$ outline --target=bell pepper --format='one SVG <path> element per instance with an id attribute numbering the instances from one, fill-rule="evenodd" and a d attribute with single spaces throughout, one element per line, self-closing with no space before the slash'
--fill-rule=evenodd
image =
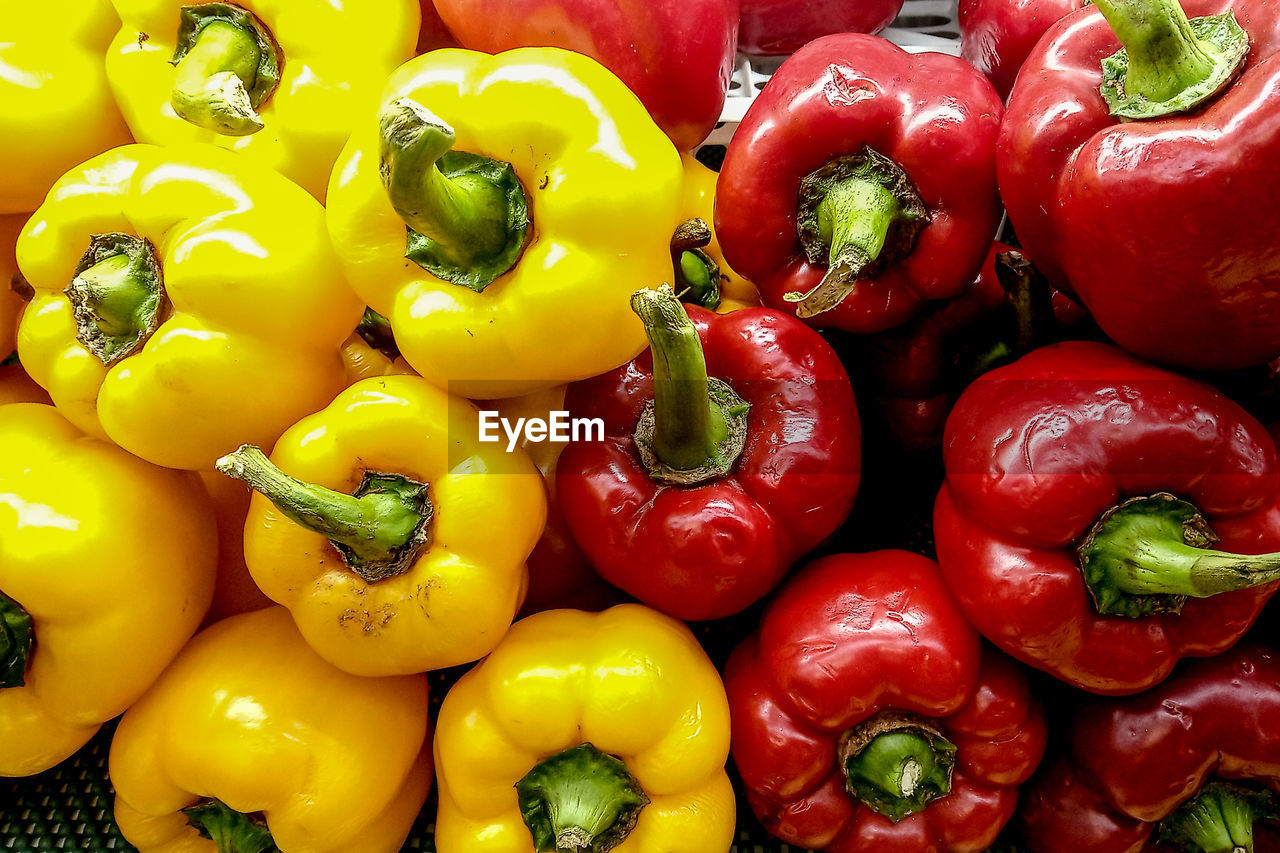
<path id="1" fill-rule="evenodd" d="M 715 201 L 716 228 L 728 262 L 759 287 L 765 303 L 817 324 L 865 334 L 893 327 L 919 312 L 926 300 L 957 297 L 978 272 L 1001 218 L 995 183 L 995 141 L 1002 113 L 1000 100 L 986 80 L 965 61 L 937 53 L 909 54 L 884 39 L 859 33 L 820 38 L 788 57 L 750 107 L 727 150 Z"/>
<path id="2" fill-rule="evenodd" d="M 394 74 L 382 96 L 378 120 L 361 120 L 335 170 L 328 205 L 330 233 L 353 286 L 373 309 L 389 318 L 406 361 L 423 377 L 462 396 L 480 400 L 518 396 L 610 370 L 634 356 L 643 344 L 643 331 L 627 309 L 627 294 L 670 278 L 669 242 L 676 223 L 681 187 L 680 161 L 674 149 L 618 80 L 590 58 L 557 49 L 526 49 L 493 57 L 468 51 L 439 50 L 412 60 Z"/>
<path id="3" fill-rule="evenodd" d="M 774 56 L 794 53 L 813 40 L 836 33 L 878 33 L 892 22 L 903 6 L 902 0 L 817 0 L 742 0 L 738 36 L 738 50 L 752 56 Z"/>
<path id="4" fill-rule="evenodd" d="M 327 664 L 305 644 L 283 608 L 274 607 L 226 619 L 197 635 L 142 700 L 126 714 L 116 732 L 110 751 L 110 777 L 116 791 L 115 817 L 124 836 L 143 853 L 288 851 L 390 853 L 400 850 L 427 795 L 432 776 L 425 675 L 410 675 L 372 679 L 349 675 Z"/>
<path id="5" fill-rule="evenodd" d="M 1043 714 L 1016 665 L 983 646 L 953 601 L 934 562 L 906 551 L 882 551 L 865 554 L 838 554 L 814 562 L 789 582 L 765 611 L 758 630 L 740 644 L 729 659 L 725 679 L 733 725 L 733 754 L 753 810 L 771 833 L 789 843 L 839 853 L 936 853 L 984 850 L 1013 815 L 1019 787 L 1038 765 L 1048 737 Z"/>
<path id="6" fill-rule="evenodd" d="M 438 853 L 526 853 L 575 850 L 623 853 L 727 853 L 734 839 L 736 813 L 734 795 L 724 768 L 729 753 L 729 712 L 719 675 L 689 630 L 679 623 L 636 604 L 623 604 L 596 615 L 572 610 L 546 611 L 519 621 L 485 662 L 468 672 L 445 697 L 437 724 L 435 746 L 440 799 L 435 838 Z"/>
<path id="7" fill-rule="evenodd" d="M 502 445 L 480 443 L 477 409 L 414 376 L 398 375 L 365 379 L 344 390 L 329 406 L 295 424 L 277 442 L 270 460 L 258 447 L 246 446 L 218 461 L 218 469 L 254 488 L 244 535 L 245 561 L 254 580 L 268 597 L 288 608 L 305 639 L 326 660 L 347 672 L 370 676 L 415 673 L 470 662 L 488 653 L 498 643 L 518 609 L 525 582 L 525 561 L 544 525 L 545 501 L 540 476 L 521 450 L 506 453 Z"/>
<path id="8" fill-rule="evenodd" d="M 26 226 L 18 242 L 19 267 L 35 292 L 19 328 L 18 349 L 24 366 L 74 424 L 89 434 L 106 437 L 145 460 L 170 467 L 209 470 L 218 457 L 247 442 L 270 445 L 290 422 L 328 402 L 344 382 L 337 347 L 355 326 L 362 307 L 343 279 L 325 233 L 321 205 L 280 176 L 235 155 L 208 146 L 162 149 L 145 144 L 115 149 L 76 168 L 62 178 Z"/>
<path id="9" fill-rule="evenodd" d="M 657 123 L 680 151 L 691 151 L 705 140 L 720 119 L 734 66 L 739 0 L 435 0 L 436 10 L 463 47 L 492 54 L 523 47 L 552 47 L 566 49 L 593 58 L 612 72 L 639 98 Z"/>
<path id="10" fill-rule="evenodd" d="M 557 495 L 571 533 L 602 577 L 656 609 L 685 620 L 715 619 L 737 613 L 769 592 L 797 559 L 836 530 L 851 510 L 860 475 L 860 425 L 851 386 L 837 355 L 819 335 L 788 316 L 769 309 L 746 309 L 723 315 L 679 303 L 668 286 L 655 291 L 637 291 L 632 302 L 650 337 L 651 349 L 616 371 L 569 387 L 565 402 L 574 416 L 602 421 L 603 440 L 573 440 L 562 452 L 557 471 Z"/>
<path id="11" fill-rule="evenodd" d="M 674 286 L 683 301 L 723 313 L 762 305 L 758 289 L 730 267 L 724 258 L 718 239 L 710 225 L 714 220 L 714 202 L 718 173 L 705 166 L 692 155 L 687 153 L 681 155 L 684 168 L 684 190 L 681 216 L 684 223 L 700 220 L 693 232 L 686 225 L 678 229 L 672 242 Z"/>
<path id="12" fill-rule="evenodd" d="M 15 351 L 17 325 L 26 302 L 17 290 L 25 290 L 25 285 L 18 273 L 16 259 L 16 244 L 18 236 L 27 218 L 25 214 L 12 215 L 0 215 L 0 360 L 7 358 Z"/>
<path id="13" fill-rule="evenodd" d="M 986 75 L 1002 98 L 1008 98 L 1019 70 L 1041 37 L 1062 18 L 1085 5 L 1085 0 L 959 0 L 958 23 L 961 34 L 961 56 Z"/>
<path id="14" fill-rule="evenodd" d="M 1231 646 L 1244 634 L 1277 587 L 1280 571 L 1280 551 L 1280 464 L 1268 431 L 1238 406 L 1205 384 L 1149 366 L 1105 344 L 1070 342 L 1038 350 L 1010 365 L 983 375 L 957 400 L 943 436 L 947 478 L 935 504 L 934 531 L 939 562 L 960 606 L 980 632 L 1011 655 L 1074 686 L 1095 693 L 1119 695 L 1145 690 L 1165 679 L 1180 658 L 1211 656 Z"/>
<path id="15" fill-rule="evenodd" d="M 1123 699 L 1095 700 L 1077 709 L 1071 719 L 1066 754 L 1032 786 L 1022 812 L 1025 836 L 1036 853 L 1134 853 L 1159 840 L 1158 850 L 1179 853 L 1235 853 L 1254 850 L 1254 833 L 1266 819 L 1280 817 L 1280 735 L 1274 722 L 1280 718 L 1280 658 L 1274 650 L 1244 643 L 1216 658 L 1194 662 L 1164 683 L 1143 694 Z"/>
<path id="16" fill-rule="evenodd" d="M 4 32 L 0 39 L 0 160 L 5 166 L 4 180 L 0 184 L 0 215 L 35 211 L 53 182 L 66 170 L 106 150 L 132 140 L 109 89 L 104 64 L 109 41 L 119 22 L 109 0 L 51 0 L 47 2 L 5 4 Z M 7 275 L 0 285 L 7 286 Z"/>
<path id="17" fill-rule="evenodd" d="M 520 612 L 521 616 L 556 608 L 571 608 L 587 610 L 600 610 L 625 600 L 624 596 L 600 578 L 570 533 L 556 498 L 554 486 L 558 459 L 567 442 L 558 440 L 530 441 L 525 433 L 516 445 L 526 453 L 542 475 L 547 497 L 547 516 L 545 526 L 527 561 L 528 585 Z M 540 418 L 549 421 L 553 412 L 565 410 L 565 385 L 556 387 L 529 395 L 493 401 L 493 409 L 510 422 L 517 423 L 520 418 Z"/>
<path id="18" fill-rule="evenodd" d="M 240 0 L 236 3 L 174 0 L 114 0 L 122 22 L 107 54 L 106 67 L 110 85 L 137 141 L 168 146 L 199 141 L 234 150 L 280 172 L 323 201 L 332 167 L 356 120 L 372 102 L 388 74 L 412 55 L 419 34 L 420 8 L 416 0 L 362 0 L 357 4 L 309 0 Z"/>
<path id="19" fill-rule="evenodd" d="M 391 375 L 416 375 L 401 356 L 388 320 L 371 309 L 366 309 L 364 315 L 354 331 L 342 345 L 340 352 L 348 385 L 366 378 Z"/>
<path id="20" fill-rule="evenodd" d="M 1280 176 L 1269 164 L 1280 151 L 1280 126 L 1274 121 L 1273 94 L 1280 81 L 1280 66 L 1269 60 L 1280 46 L 1272 34 L 1280 24 L 1280 9 L 1256 0 L 1187 0 L 1185 10 L 1174 0 L 1102 0 L 1052 29 L 1025 64 L 1001 130 L 999 146 L 1000 187 L 1011 221 L 1030 258 L 1060 287 L 1073 289 L 1110 338 L 1141 357 L 1197 368 L 1226 369 L 1265 363 L 1280 354 L 1280 330 L 1274 296 L 1280 285 L 1280 255 L 1273 250 Z"/>
<path id="21" fill-rule="evenodd" d="M 207 498 L 194 474 L 157 468 L 113 446 L 85 435 L 49 406 L 30 403 L 0 405 L 0 582 L 0 776 L 23 776 L 47 770 L 83 746 L 103 724 L 137 701 L 193 634 L 209 604 L 214 577 L 216 540 Z"/>
<path id="22" fill-rule="evenodd" d="M 859 340 L 855 361 L 861 368 L 860 397 L 890 440 L 909 451 L 939 447 L 946 418 L 959 392 L 977 376 L 1046 341 L 1040 339 L 1081 322 L 1087 314 L 1081 306 L 1047 284 L 1014 248 L 997 241 L 992 247 L 980 273 L 960 297 L 931 305 L 922 315 L 891 330 Z"/>
<path id="23" fill-rule="evenodd" d="M 266 608 L 274 604 L 254 583 L 245 563 L 244 550 L 244 532 L 251 495 L 237 482 L 215 472 L 201 472 L 199 476 L 211 502 L 218 536 L 218 562 L 212 601 L 203 624 L 208 625 L 237 614 Z"/>

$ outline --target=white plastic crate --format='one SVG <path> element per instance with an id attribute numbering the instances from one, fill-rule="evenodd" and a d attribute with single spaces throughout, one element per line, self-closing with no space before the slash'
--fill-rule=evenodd
<path id="1" fill-rule="evenodd" d="M 906 0 L 899 16 L 880 35 L 912 53 L 931 51 L 959 55 L 960 47 L 956 0 Z M 726 145 L 750 105 L 786 57 L 752 58 L 739 54 L 720 121 L 704 145 Z"/>

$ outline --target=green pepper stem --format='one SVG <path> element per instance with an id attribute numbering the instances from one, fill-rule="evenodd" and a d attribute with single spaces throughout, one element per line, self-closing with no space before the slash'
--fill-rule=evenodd
<path id="1" fill-rule="evenodd" d="M 1078 548 L 1081 566 L 1099 612 L 1136 617 L 1159 611 L 1179 610 L 1184 597 L 1204 598 L 1226 592 L 1259 586 L 1280 579 L 1280 554 L 1240 555 L 1205 548 L 1217 539 L 1196 507 L 1164 492 L 1152 496 L 1130 499 L 1104 516 Z"/>
<path id="2" fill-rule="evenodd" d="M 394 361 L 401 354 L 395 340 L 393 330 L 388 318 L 366 306 L 365 311 L 355 331 L 369 346 Z"/>
<path id="3" fill-rule="evenodd" d="M 19 603 L 0 592 L 0 688 L 19 687 L 25 685 L 25 675 L 33 642 L 33 627 L 31 617 Z"/>
<path id="4" fill-rule="evenodd" d="M 256 446 L 246 445 L 216 461 L 217 470 L 243 482 L 266 497 L 285 515 L 300 525 L 327 538 L 339 551 L 350 568 L 370 583 L 407 571 L 426 541 L 433 512 L 426 486 L 399 475 L 366 473 L 364 481 L 354 494 L 350 495 L 298 480 L 285 474 Z"/>
<path id="5" fill-rule="evenodd" d="M 237 137 L 251 135 L 263 129 L 264 124 L 254 108 L 248 89 L 255 77 L 262 58 L 262 53 L 256 35 L 227 20 L 213 20 L 201 28 L 194 44 L 178 63 L 171 95 L 171 104 L 178 115 L 190 123 L 222 135 Z"/>
<path id="6" fill-rule="evenodd" d="M 661 462 L 676 470 L 692 470 L 705 465 L 718 455 L 720 446 L 730 435 L 724 411 L 712 402 L 703 350 L 697 331 L 682 305 L 669 287 L 664 286 L 658 290 L 639 290 L 632 296 L 631 305 L 644 324 L 652 352 L 656 423 L 653 441 L 654 452 Z"/>
<path id="7" fill-rule="evenodd" d="M 211 839 L 216 845 L 217 853 L 272 853 L 277 850 L 273 839 L 261 816 L 251 817 L 232 809 L 217 799 L 208 799 L 181 811 L 202 838 Z"/>
<path id="8" fill-rule="evenodd" d="M 604 754 L 588 742 L 558 753 L 540 762 L 515 785 L 522 816 L 538 853 L 589 851 L 593 853 L 605 853 L 624 841 L 634 827 L 640 812 L 650 801 L 620 758 Z"/>
<path id="9" fill-rule="evenodd" d="M 719 306 L 721 296 L 720 287 L 720 267 L 703 249 L 712 241 L 712 231 L 703 219 L 695 218 L 681 223 L 674 232 L 670 244 L 675 276 L 675 289 L 681 301 L 714 310 Z"/>
<path id="10" fill-rule="evenodd" d="M 1252 792 L 1233 785 L 1215 782 L 1207 785 L 1192 799 L 1181 805 L 1176 811 L 1161 822 L 1159 828 L 1159 841 L 1185 853 L 1254 853 L 1254 823 L 1276 815 L 1270 794 Z"/>
<path id="11" fill-rule="evenodd" d="M 931 801 L 949 794 L 957 748 L 930 727 L 886 713 L 873 718 L 842 736 L 839 753 L 842 758 L 847 790 L 865 805 L 896 823 L 911 814 L 924 810 Z"/>
<path id="12" fill-rule="evenodd" d="M 167 301 L 163 288 L 161 271 L 150 243 L 132 235 L 109 233 L 94 236 L 65 292 L 72 306 L 77 325 L 77 339 L 93 354 L 108 366 L 139 350 L 158 326 Z"/>
<path id="13" fill-rule="evenodd" d="M 392 205 L 411 231 L 406 256 L 440 278 L 480 291 L 514 265 L 522 252 L 529 224 L 527 198 L 510 164 L 452 150 L 456 138 L 452 128 L 421 104 L 409 98 L 398 98 L 385 105 L 380 112 L 382 179 Z"/>

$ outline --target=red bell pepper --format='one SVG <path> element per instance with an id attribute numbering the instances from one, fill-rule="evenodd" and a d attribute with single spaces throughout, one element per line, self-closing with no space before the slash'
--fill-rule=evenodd
<path id="1" fill-rule="evenodd" d="M 1037 350 L 1015 363 L 983 375 L 963 393 L 950 415 L 944 437 L 945 482 L 935 506 L 934 531 L 939 563 L 961 607 L 980 632 L 1011 655 L 1089 692 L 1120 695 L 1147 689 L 1165 679 L 1180 658 L 1218 654 L 1241 638 L 1278 586 L 1280 554 L 1253 555 L 1280 549 L 1280 463 L 1268 432 L 1244 410 L 1205 384 L 1149 366 L 1105 344 L 1071 342 Z"/>
<path id="2" fill-rule="evenodd" d="M 656 122 L 681 151 L 692 150 L 706 138 L 720 118 L 734 65 L 739 9 L 738 0 L 435 0 L 435 8 L 463 47 L 495 54 L 518 47 L 560 47 L 590 56 L 612 71 L 640 98 Z"/>
<path id="3" fill-rule="evenodd" d="M 1029 256 L 1058 286 L 1073 288 L 1109 337 L 1144 358 L 1199 368 L 1226 369 L 1264 363 L 1280 354 L 1280 252 L 1276 251 L 1280 186 L 1280 113 L 1274 104 L 1280 81 L 1280 6 L 1260 0 L 1186 0 L 1186 15 L 1175 0 L 1098 0 L 1092 8 L 1070 15 L 1049 32 L 1026 63 L 1012 95 L 999 143 L 1000 188 L 1011 220 Z M 1123 42 L 1125 53 L 1112 57 Z"/>
<path id="4" fill-rule="evenodd" d="M 961 36 L 961 56 L 986 75 L 1002 98 L 1009 97 L 1019 70 L 1041 37 L 1059 20 L 1071 12 L 1084 7 L 1086 0 L 959 0 L 958 19 Z"/>
<path id="5" fill-rule="evenodd" d="M 836 33 L 878 33 L 892 22 L 903 6 L 903 0 L 769 0 L 742 0 L 737 49 L 749 55 L 766 56 L 791 54 L 817 38 Z"/>
<path id="6" fill-rule="evenodd" d="M 1079 323 L 1087 315 L 1081 306 L 1045 283 L 1012 246 L 995 242 L 979 274 L 959 298 L 935 303 L 923 315 L 885 332 L 862 339 L 856 363 L 864 367 L 859 397 L 891 441 L 908 450 L 921 450 L 940 446 L 945 421 L 957 395 L 973 378 L 1041 342 L 1033 339 Z M 997 270 L 997 256 L 1012 252 L 1001 265 L 1018 283 L 1019 293 L 1008 294 Z M 1027 304 L 1031 299 L 1044 300 L 1044 306 Z"/>
<path id="7" fill-rule="evenodd" d="M 1173 853 L 1231 853 L 1253 849 L 1254 822 L 1277 817 L 1280 792 L 1280 655 L 1264 647 L 1244 644 L 1219 657 L 1196 662 L 1150 692 L 1120 700 L 1096 700 L 1078 709 L 1072 720 L 1068 753 L 1032 786 L 1022 812 L 1025 836 L 1036 853 L 1138 853 L 1147 842 L 1161 841 L 1158 850 Z"/>
<path id="8" fill-rule="evenodd" d="M 575 417 L 599 417 L 604 422 L 604 441 L 570 442 L 560 457 L 556 482 L 560 506 L 573 536 L 605 579 L 659 610 L 686 620 L 715 619 L 736 613 L 769 592 L 798 558 L 834 532 L 850 512 L 859 480 L 860 427 L 850 381 L 833 349 L 812 330 L 775 310 L 755 308 L 717 315 L 695 306 L 682 306 L 666 286 L 657 291 L 638 291 L 632 303 L 645 324 L 652 348 L 617 370 L 570 386 L 565 402 Z"/>
<path id="9" fill-rule="evenodd" d="M 994 175 L 994 143 L 1002 113 L 1001 101 L 984 77 L 963 60 L 938 53 L 909 54 L 880 37 L 848 33 L 820 39 L 799 50 L 781 66 L 747 112 L 727 150 L 717 187 L 715 227 L 728 263 L 759 286 L 765 303 L 824 326 L 869 333 L 895 326 L 918 312 L 927 300 L 957 297 L 980 269 L 1001 216 Z"/>
<path id="10" fill-rule="evenodd" d="M 991 844 L 1014 812 L 1019 785 L 1032 774 L 1047 742 L 1043 715 L 1018 667 L 998 653 L 986 648 L 958 610 L 933 561 L 904 551 L 833 555 L 811 564 L 785 586 L 765 613 L 759 627 L 731 655 L 725 677 L 732 722 L 732 754 L 747 788 L 750 806 L 771 833 L 790 843 L 840 853 L 934 853 L 981 850 Z"/>

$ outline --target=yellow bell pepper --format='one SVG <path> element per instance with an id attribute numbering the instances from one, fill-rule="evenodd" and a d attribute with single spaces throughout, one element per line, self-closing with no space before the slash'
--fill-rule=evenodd
<path id="1" fill-rule="evenodd" d="M 400 849 L 426 796 L 431 779 L 426 680 L 424 675 L 366 679 L 342 673 L 319 658 L 302 640 L 286 612 L 274 607 L 225 619 L 196 636 L 149 692 L 123 718 L 110 749 L 110 778 L 116 790 L 115 817 L 124 836 L 143 853 L 250 853 L 267 849 L 295 853 L 394 853 Z"/>
<path id="2" fill-rule="evenodd" d="M 17 324 L 26 303 L 10 285 L 18 283 L 14 278 L 17 272 L 16 255 L 16 244 L 18 236 L 27 218 L 26 214 L 0 216 L 0 361 L 15 352 Z"/>
<path id="3" fill-rule="evenodd" d="M 714 264 L 719 276 L 719 301 L 715 308 L 718 313 L 726 313 L 744 308 L 759 307 L 763 304 L 756 286 L 731 268 L 725 260 L 713 228 L 715 191 L 718 174 L 701 163 L 690 153 L 683 153 L 682 158 L 685 178 L 683 199 L 682 220 L 699 219 L 707 226 L 708 242 L 698 247 Z"/>
<path id="4" fill-rule="evenodd" d="M 546 511 L 541 477 L 522 451 L 506 453 L 502 444 L 480 444 L 477 409 L 414 376 L 388 376 L 362 380 L 341 393 L 329 407 L 297 423 L 277 442 L 270 461 L 257 448 L 247 447 L 219 461 L 218 468 L 255 488 L 245 529 L 245 557 L 250 573 L 265 594 L 290 610 L 304 637 L 322 657 L 344 670 L 364 676 L 422 672 L 472 661 L 491 651 L 508 628 L 521 601 L 526 577 L 525 561 L 541 533 Z"/>
<path id="5" fill-rule="evenodd" d="M 671 278 L 669 241 L 677 220 L 682 180 L 678 153 L 625 86 L 594 60 L 561 49 L 519 49 L 495 56 L 460 50 L 437 50 L 414 59 L 395 72 L 384 91 L 378 116 L 361 116 L 333 174 L 328 206 L 330 232 L 353 286 L 373 309 L 389 317 L 404 358 L 426 379 L 472 400 L 512 397 L 604 372 L 628 361 L 645 346 L 643 328 L 629 308 L 630 293 Z"/>
<path id="6" fill-rule="evenodd" d="M 0 26 L 0 157 L 5 177 L 0 182 L 0 214 L 29 212 L 38 207 L 52 183 L 69 168 L 108 149 L 132 141 L 107 84 L 104 54 L 119 22 L 108 0 L 39 0 L 35 2 L 12 1 L 4 3 Z"/>
<path id="7" fill-rule="evenodd" d="M 106 67 L 112 88 L 131 130 L 140 142 L 168 145 L 202 141 L 233 149 L 282 173 L 322 200 L 333 163 L 350 133 L 353 119 L 369 109 L 390 71 L 413 55 L 421 14 L 416 0 L 361 0 L 357 4 L 322 0 L 241 0 L 237 3 L 207 3 L 196 0 L 114 0 L 122 24 L 108 51 Z"/>
<path id="8" fill-rule="evenodd" d="M 597 614 L 571 610 L 545 611 L 518 622 L 487 660 L 466 674 L 446 696 L 437 724 L 435 746 L 440 802 L 434 842 L 439 853 L 532 853 L 536 850 L 611 849 L 616 853 L 726 853 L 734 839 L 735 799 L 725 771 L 730 739 L 728 705 L 719 675 L 685 625 L 640 605 L 625 604 Z"/>
<path id="9" fill-rule="evenodd" d="M 345 384 L 338 349 L 356 323 L 363 307 L 344 281 L 324 230 L 322 208 L 315 200 L 273 172 L 211 145 L 167 149 L 135 144 L 109 152 L 64 175 L 25 228 L 18 244 L 18 265 L 36 292 L 19 327 L 18 349 L 23 365 L 73 423 L 159 465 L 209 470 L 217 458 L 246 442 L 270 445 L 289 423 L 325 404 Z"/>
<path id="10" fill-rule="evenodd" d="M 157 468 L 109 444 L 85 436 L 48 405 L 17 403 L 0 406 L 0 581 L 0 775 L 21 776 L 40 772 L 65 759 L 92 737 L 102 723 L 118 715 L 140 697 L 191 636 L 209 606 L 217 547 L 208 501 L 195 474 Z"/>

